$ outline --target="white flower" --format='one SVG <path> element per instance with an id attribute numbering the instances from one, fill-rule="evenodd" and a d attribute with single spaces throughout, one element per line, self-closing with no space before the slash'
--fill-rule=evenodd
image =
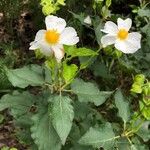
<path id="1" fill-rule="evenodd" d="M 55 57 L 59 63 L 64 56 L 64 53 L 63 44 L 68 45 L 74 45 L 79 42 L 79 38 L 77 35 L 77 33 L 74 28 L 70 27 L 66 27 L 66 22 L 64 19 L 51 15 L 50 15 L 45 18 L 46 30 L 39 30 L 36 35 L 34 41 L 30 43 L 30 50 L 34 50 L 39 48 L 43 54 L 48 55 L 48 56 L 52 54 L 50 53 L 54 53 Z"/>
<path id="2" fill-rule="evenodd" d="M 88 16 L 84 19 L 84 23 L 91 25 L 92 23 L 90 16 Z"/>
<path id="3" fill-rule="evenodd" d="M 132 24 L 132 20 L 129 18 L 125 20 L 123 20 L 120 18 L 118 18 L 117 23 L 117 25 L 114 23 L 110 21 L 108 21 L 106 22 L 103 30 L 100 30 L 103 32 L 108 34 L 104 35 L 101 39 L 101 42 L 103 46 L 104 47 L 114 44 L 116 49 L 117 49 L 123 52 L 124 53 L 133 53 L 137 51 L 137 50 L 141 48 L 141 34 L 140 34 L 137 32 L 135 32 L 129 33 L 129 29 L 130 29 Z"/>

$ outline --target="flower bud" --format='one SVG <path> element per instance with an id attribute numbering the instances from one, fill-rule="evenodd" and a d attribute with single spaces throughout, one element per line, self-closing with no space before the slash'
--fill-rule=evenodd
<path id="1" fill-rule="evenodd" d="M 142 86 L 143 85 L 145 80 L 145 76 L 142 74 L 137 74 L 134 78 L 134 82 L 135 82 L 140 85 Z"/>
<path id="2" fill-rule="evenodd" d="M 135 82 L 132 86 L 131 90 L 129 91 L 136 93 L 142 93 L 142 89 L 141 85 L 140 85 L 136 83 Z"/>
<path id="3" fill-rule="evenodd" d="M 84 19 L 84 23 L 88 24 L 89 25 L 93 24 L 92 23 L 90 16 L 88 16 Z"/>

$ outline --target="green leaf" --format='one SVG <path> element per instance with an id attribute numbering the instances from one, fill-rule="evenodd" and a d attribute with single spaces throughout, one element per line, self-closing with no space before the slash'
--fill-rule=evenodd
<path id="1" fill-rule="evenodd" d="M 48 83 L 52 83 L 52 75 L 50 69 L 45 66 L 44 68 L 45 72 L 45 82 Z"/>
<path id="2" fill-rule="evenodd" d="M 94 150 L 92 147 L 80 145 L 78 144 L 74 145 L 71 149 L 68 150 Z"/>
<path id="3" fill-rule="evenodd" d="M 0 115 L 0 124 L 2 124 L 4 120 L 4 117 L 1 113 Z"/>
<path id="4" fill-rule="evenodd" d="M 33 86 L 41 86 L 44 82 L 44 78 L 42 72 L 42 68 L 40 66 L 36 65 L 32 65 L 30 66 L 26 66 L 22 68 L 18 69 L 11 70 L 7 69 L 6 73 L 10 82 L 11 82 L 14 87 L 17 87 L 24 88 L 30 85 Z"/>
<path id="5" fill-rule="evenodd" d="M 78 67 L 74 64 L 69 65 L 65 64 L 63 64 L 63 78 L 64 78 L 66 83 L 70 83 L 74 78 L 78 69 Z"/>
<path id="6" fill-rule="evenodd" d="M 83 13 L 77 14 L 72 12 L 71 13 L 75 19 L 79 20 L 81 23 L 82 24 L 84 25 L 85 23 L 84 24 L 85 14 Z"/>
<path id="7" fill-rule="evenodd" d="M 32 118 L 33 122 L 33 126 L 31 128 L 32 135 L 31 135 L 35 142 L 38 146 L 38 149 L 41 150 L 59 150 L 61 149 L 61 145 L 60 140 L 55 130 L 52 125 L 51 120 L 51 119 L 48 114 L 49 113 L 45 113 L 45 107 L 43 107 L 42 110 L 39 111 L 38 114 L 34 115 Z"/>
<path id="8" fill-rule="evenodd" d="M 128 140 L 126 139 L 128 138 L 123 137 L 119 138 L 116 142 L 116 148 L 119 150 L 130 150 L 130 146 L 131 146 Z"/>
<path id="9" fill-rule="evenodd" d="M 150 131 L 149 127 L 150 125 L 150 121 L 147 121 L 143 123 L 143 124 L 136 134 L 140 136 L 144 141 L 145 142 L 147 142 L 150 138 Z"/>
<path id="10" fill-rule="evenodd" d="M 115 93 L 115 102 L 116 106 L 118 109 L 118 114 L 122 119 L 125 123 L 126 122 L 129 120 L 130 116 L 130 112 L 129 103 L 126 101 L 125 101 L 122 93 L 120 89 Z"/>
<path id="11" fill-rule="evenodd" d="M 106 123 L 105 125 L 98 128 L 92 128 L 92 127 L 83 135 L 79 141 L 80 144 L 87 145 L 91 145 L 96 148 L 104 147 L 102 148 L 106 149 L 110 149 L 114 146 L 115 136 L 115 135 L 112 128 L 110 123 Z"/>
<path id="12" fill-rule="evenodd" d="M 134 144 L 130 146 L 130 150 L 149 150 L 149 148 L 145 146 L 145 145 L 141 143 L 141 145 L 137 144 Z"/>
<path id="13" fill-rule="evenodd" d="M 10 150 L 19 150 L 16 148 L 10 148 Z"/>
<path id="14" fill-rule="evenodd" d="M 101 15 L 102 13 L 103 18 L 108 19 L 106 18 L 111 17 L 111 12 L 108 8 L 107 6 L 103 6 L 101 10 Z"/>
<path id="15" fill-rule="evenodd" d="M 14 118 L 16 115 L 16 118 L 20 116 L 30 112 L 30 109 L 33 104 L 34 104 L 36 99 L 35 96 L 34 96 L 28 92 L 18 93 L 20 92 L 15 92 L 11 95 L 12 94 L 7 94 L 2 97 L 0 101 L 0 111 L 5 110 L 3 109 L 9 108 L 11 109 L 11 113 L 12 111 Z"/>
<path id="16" fill-rule="evenodd" d="M 65 53 L 66 52 L 68 56 L 75 57 L 79 57 L 83 56 L 81 57 L 86 56 L 93 56 L 98 55 L 98 53 L 90 49 L 84 47 L 82 48 L 77 48 L 73 46 L 67 47 L 66 45 L 65 49 Z"/>
<path id="17" fill-rule="evenodd" d="M 106 0 L 106 6 L 109 7 L 111 6 L 112 0 Z"/>
<path id="18" fill-rule="evenodd" d="M 12 85 L 11 84 L 8 79 L 6 75 L 6 73 L 3 67 L 0 66 L 0 93 L 2 89 L 3 90 L 11 88 Z M 0 65 L 1 65 L 1 64 L 0 63 Z"/>
<path id="19" fill-rule="evenodd" d="M 148 9 L 139 9 L 138 11 L 138 15 L 141 17 L 146 17 L 144 16 L 149 17 L 150 17 L 150 10 Z"/>
<path id="20" fill-rule="evenodd" d="M 2 147 L 1 150 L 9 150 L 9 147 Z"/>
<path id="21" fill-rule="evenodd" d="M 84 82 L 84 81 L 80 79 L 76 79 L 76 81 L 75 79 L 71 85 L 71 87 L 74 93 L 77 94 L 78 98 L 80 102 L 92 102 L 97 106 L 98 106 L 104 103 L 107 99 L 108 98 L 109 98 L 112 93 L 112 91 L 99 91 L 98 87 L 94 83 L 88 82 Z"/>
<path id="22" fill-rule="evenodd" d="M 103 26 L 101 19 L 98 17 L 96 17 L 94 21 L 94 29 L 96 37 L 96 39 L 99 45 L 101 45 L 101 39 L 103 35 L 102 31 L 100 30 L 104 27 Z"/>
<path id="23" fill-rule="evenodd" d="M 131 145 L 130 148 L 132 150 L 139 150 L 134 146 L 136 145 Z"/>
<path id="24" fill-rule="evenodd" d="M 103 63 L 101 63 L 98 59 L 96 62 L 92 64 L 90 68 L 93 72 L 95 76 L 99 76 L 106 79 L 111 79 L 115 78 L 115 76 L 109 73 L 109 71 L 108 67 L 105 67 L 107 66 Z"/>
<path id="25" fill-rule="evenodd" d="M 74 117 L 74 113 L 73 108 L 71 104 L 71 99 L 69 97 L 63 96 L 55 96 L 53 100 L 53 104 L 51 113 L 52 119 L 52 123 L 55 129 L 60 137 L 61 140 L 63 145 L 64 145 L 67 137 L 70 131 L 72 126 L 72 122 Z"/>
<path id="26" fill-rule="evenodd" d="M 145 119 L 146 118 L 148 120 L 150 120 L 150 105 L 147 106 L 143 103 L 145 102 L 140 101 L 139 103 L 140 109 L 141 112 Z"/>

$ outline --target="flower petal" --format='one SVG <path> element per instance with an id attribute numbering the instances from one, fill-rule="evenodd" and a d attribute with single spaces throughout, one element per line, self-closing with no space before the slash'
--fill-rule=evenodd
<path id="1" fill-rule="evenodd" d="M 118 29 L 126 29 L 128 32 L 129 30 L 130 29 L 132 24 L 132 20 L 129 18 L 128 18 L 124 20 L 120 18 L 119 17 L 117 21 L 118 27 Z"/>
<path id="2" fill-rule="evenodd" d="M 45 20 L 47 30 L 56 30 L 60 33 L 63 31 L 66 26 L 66 21 L 63 19 L 56 16 L 50 15 L 46 17 Z"/>
<path id="3" fill-rule="evenodd" d="M 108 34 L 104 36 L 101 38 L 101 40 L 102 46 L 105 47 L 109 45 L 110 45 L 114 44 L 116 40 L 116 36 L 113 36 Z"/>
<path id="4" fill-rule="evenodd" d="M 57 46 L 52 46 L 52 49 L 54 53 L 55 57 L 57 59 L 57 63 L 58 61 L 59 63 L 64 56 L 64 52 L 63 45 L 55 45 Z"/>
<path id="5" fill-rule="evenodd" d="M 39 41 L 41 41 L 44 37 L 46 30 L 40 30 L 36 33 L 35 40 L 34 41 L 30 43 L 30 48 L 28 49 L 33 50 L 40 48 L 39 47 Z"/>
<path id="6" fill-rule="evenodd" d="M 43 40 L 38 43 L 39 44 L 39 48 L 42 53 L 47 56 L 50 56 L 52 52 L 52 50 L 50 46 L 46 41 Z"/>
<path id="7" fill-rule="evenodd" d="M 102 32 L 111 34 L 112 35 L 116 35 L 118 31 L 118 28 L 116 24 L 111 21 L 107 21 L 105 24 L 104 29 L 101 30 Z"/>
<path id="8" fill-rule="evenodd" d="M 34 41 L 30 43 L 29 51 L 30 50 L 34 50 L 39 48 L 39 45 L 37 41 Z"/>
<path id="9" fill-rule="evenodd" d="M 84 19 L 84 23 L 91 25 L 92 24 L 92 20 L 91 20 L 90 16 L 88 16 Z"/>
<path id="10" fill-rule="evenodd" d="M 69 45 L 74 45 L 79 42 L 79 36 L 78 38 L 77 33 L 74 28 L 70 27 L 66 27 L 62 33 L 61 33 L 60 37 L 60 41 L 58 41 L 62 44 Z"/>
<path id="11" fill-rule="evenodd" d="M 116 40 L 115 47 L 117 49 L 123 52 L 124 53 L 129 54 L 130 53 L 134 53 L 140 48 L 140 44 L 132 41 L 128 39 L 123 41 L 121 40 Z"/>
<path id="12" fill-rule="evenodd" d="M 36 33 L 35 40 L 33 41 L 38 41 L 42 39 L 43 39 L 43 38 L 45 34 L 46 30 L 40 30 Z"/>
<path id="13" fill-rule="evenodd" d="M 137 47 L 138 49 L 141 48 L 141 34 L 137 32 L 131 32 L 133 33 L 129 33 L 127 41 L 131 43 Z"/>

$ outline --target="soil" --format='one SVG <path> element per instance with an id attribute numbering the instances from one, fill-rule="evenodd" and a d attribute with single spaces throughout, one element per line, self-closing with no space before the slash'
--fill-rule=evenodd
<path id="1" fill-rule="evenodd" d="M 25 150 L 26 148 L 22 145 L 20 144 L 15 135 L 15 129 L 14 125 L 12 121 L 12 118 L 9 114 L 8 116 L 7 110 L 3 112 L 4 117 L 4 121 L 0 124 L 0 149 L 4 147 L 15 148 L 17 148 L 19 150 Z"/>

